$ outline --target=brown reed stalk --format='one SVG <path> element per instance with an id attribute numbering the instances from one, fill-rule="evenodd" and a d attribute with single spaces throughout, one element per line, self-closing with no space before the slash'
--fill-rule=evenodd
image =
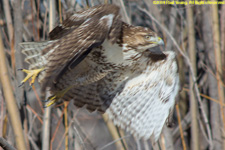
<path id="1" fill-rule="evenodd" d="M 26 150 L 26 149 L 25 141 L 23 133 L 22 125 L 20 117 L 19 112 L 14 95 L 12 86 L 10 80 L 9 74 L 7 68 L 5 54 L 2 40 L 1 36 L 1 32 L 0 35 L 0 71 L 0 79 L 2 86 L 6 102 L 6 106 L 10 117 L 10 119 L 15 137 L 17 148 L 19 150 Z"/>
<path id="2" fill-rule="evenodd" d="M 65 131 L 68 131 L 68 107 L 69 102 L 68 101 L 64 101 L 64 111 L 65 109 L 64 113 L 64 117 Z M 68 150 L 68 145 L 69 147 L 68 142 L 69 138 L 68 137 L 68 132 L 67 132 L 65 136 L 65 150 Z"/>
<path id="3" fill-rule="evenodd" d="M 186 148 L 186 144 L 184 138 L 183 131 L 181 123 L 181 118 L 180 113 L 179 106 L 180 105 L 176 104 L 176 110 L 178 119 L 178 123 L 180 132 L 181 138 L 183 149 L 184 150 L 188 149 Z"/>
<path id="4" fill-rule="evenodd" d="M 102 116 L 104 120 L 105 121 L 110 133 L 112 137 L 115 141 L 121 138 L 119 135 L 117 130 L 115 126 L 111 120 L 110 121 L 107 115 L 108 114 L 103 114 Z M 124 147 L 122 143 L 122 138 L 121 141 L 115 143 L 117 150 L 123 150 L 127 148 L 125 147 Z"/>
<path id="5" fill-rule="evenodd" d="M 213 35 L 213 41 L 215 57 L 216 69 L 216 75 L 218 91 L 218 95 L 220 103 L 220 112 L 222 117 L 223 131 L 223 137 L 225 137 L 225 107 L 224 109 L 223 105 L 225 101 L 224 93 L 224 89 L 221 81 L 222 77 L 222 65 L 221 54 L 220 39 L 219 21 L 218 10 L 218 5 L 211 5 L 212 17 L 213 25 L 212 23 Z M 225 150 L 225 139 L 223 139 L 223 147 Z"/>
<path id="6" fill-rule="evenodd" d="M 198 114 L 198 104 L 196 100 L 194 91 L 193 86 L 195 81 L 193 79 L 190 74 L 189 81 L 189 86 L 190 92 L 189 92 L 191 115 L 191 146 L 193 150 L 199 150 L 199 131 L 198 120 L 197 120 L 199 115 Z M 191 7 L 187 7 L 187 14 L 188 32 L 188 38 L 189 52 L 189 56 L 192 66 L 194 72 L 194 76 L 196 76 L 196 55 L 195 36 L 194 23 L 193 12 L 193 8 Z"/>

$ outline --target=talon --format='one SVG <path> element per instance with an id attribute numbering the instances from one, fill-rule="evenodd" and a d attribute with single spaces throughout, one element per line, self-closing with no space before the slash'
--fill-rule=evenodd
<path id="1" fill-rule="evenodd" d="M 45 107 L 48 107 L 54 104 L 55 103 L 65 95 L 73 86 L 71 86 L 61 91 L 54 93 L 56 94 L 49 97 L 47 98 L 49 99 L 45 100 L 46 104 L 45 103 Z"/>
<path id="2" fill-rule="evenodd" d="M 20 85 L 19 86 L 19 87 L 23 85 L 30 77 L 31 79 L 30 86 L 32 86 L 35 81 L 35 80 L 40 73 L 40 72 L 44 70 L 44 68 L 42 68 L 40 69 L 29 70 L 23 69 L 19 69 L 17 70 L 22 71 L 26 73 L 28 75 L 23 79 L 25 80 L 22 80 Z"/>
<path id="3" fill-rule="evenodd" d="M 47 103 L 46 101 L 45 107 L 48 107 L 52 105 L 57 101 L 58 101 L 59 98 L 55 95 L 56 96 L 51 96 L 47 99 Z"/>
<path id="4" fill-rule="evenodd" d="M 17 87 L 20 87 L 24 85 L 24 83 L 22 83 Z"/>
<path id="5" fill-rule="evenodd" d="M 45 104 L 45 107 L 48 107 L 54 104 L 54 103 L 58 100 L 54 99 L 49 101 Z"/>

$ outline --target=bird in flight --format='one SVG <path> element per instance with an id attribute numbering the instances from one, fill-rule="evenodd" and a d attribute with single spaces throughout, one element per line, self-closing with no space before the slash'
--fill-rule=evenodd
<path id="1" fill-rule="evenodd" d="M 150 49 L 164 44 L 163 40 L 153 31 L 149 28 L 131 25 L 126 23 L 121 20 L 120 11 L 119 7 L 111 4 L 95 6 L 81 12 L 77 12 L 66 19 L 62 24 L 55 27 L 49 34 L 49 40 L 41 42 L 25 42 L 20 44 L 22 48 L 22 52 L 28 57 L 24 60 L 30 64 L 29 70 L 22 69 L 28 76 L 21 82 L 22 84 L 32 77 L 31 83 L 32 85 L 37 77 L 40 83 L 42 92 L 49 91 L 52 95 L 47 101 L 46 106 L 49 106 L 60 100 L 65 101 L 72 100 L 77 107 L 85 107 L 91 111 L 106 112 L 116 125 L 128 131 L 138 138 L 149 139 L 152 135 L 157 140 L 166 121 L 175 104 L 175 98 L 178 92 L 179 86 L 179 81 L 178 68 L 176 60 L 176 55 L 173 51 L 155 52 Z"/>

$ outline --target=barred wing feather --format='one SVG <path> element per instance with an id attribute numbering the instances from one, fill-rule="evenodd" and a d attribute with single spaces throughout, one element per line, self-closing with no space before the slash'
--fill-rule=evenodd
<path id="1" fill-rule="evenodd" d="M 159 61 L 147 66 L 143 72 L 135 77 L 127 81 L 122 91 L 117 94 L 114 98 L 107 112 L 116 125 L 130 132 L 139 138 L 143 137 L 147 140 L 153 134 L 156 141 L 158 139 L 164 124 L 174 106 L 175 102 L 175 96 L 177 95 L 179 87 L 179 82 L 178 69 L 177 64 L 175 60 L 175 56 L 174 52 L 164 52 L 167 56 L 166 60 Z"/>

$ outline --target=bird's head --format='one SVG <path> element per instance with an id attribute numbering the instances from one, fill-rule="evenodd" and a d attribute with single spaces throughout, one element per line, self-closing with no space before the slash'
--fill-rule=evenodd
<path id="1" fill-rule="evenodd" d="M 164 43 L 163 41 L 155 32 L 148 28 L 144 27 L 136 26 L 124 25 L 124 31 L 123 40 L 126 44 L 126 45 L 139 52 L 142 52 L 148 49 L 155 47 L 159 45 L 164 45 Z"/>

